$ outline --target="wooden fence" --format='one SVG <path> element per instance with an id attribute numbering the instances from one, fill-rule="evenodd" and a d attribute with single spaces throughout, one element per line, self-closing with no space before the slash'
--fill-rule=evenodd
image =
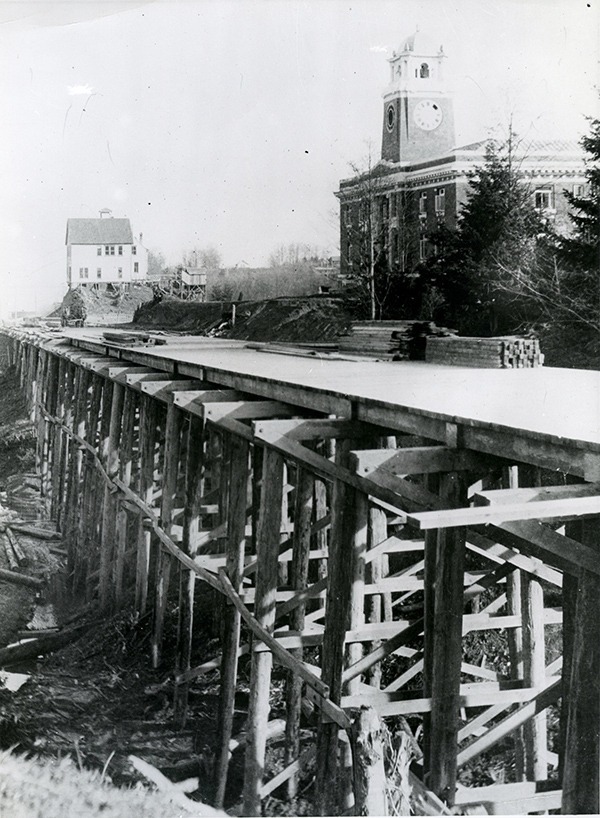
<path id="1" fill-rule="evenodd" d="M 598 719 L 600 561 L 598 557 L 599 485 L 583 480 L 579 466 L 564 474 L 565 451 L 557 441 L 559 480 L 550 480 L 524 445 L 520 459 L 505 449 L 492 452 L 463 447 L 458 428 L 447 422 L 443 441 L 418 414 L 407 418 L 405 431 L 310 409 L 310 396 L 300 405 L 242 391 L 218 380 L 195 379 L 127 359 L 129 352 L 90 344 L 88 350 L 34 333 L 10 331 L 10 362 L 17 366 L 38 428 L 37 462 L 48 511 L 66 537 L 71 590 L 109 612 L 131 604 L 141 614 L 153 609 L 152 657 L 155 668 L 162 662 L 167 594 L 178 593 L 174 710 L 179 723 L 185 722 L 189 684 L 209 669 L 220 668 L 220 708 L 215 770 L 216 807 L 223 804 L 228 771 L 239 657 L 251 653 L 250 695 L 244 774 L 244 815 L 261 815 L 261 800 L 285 783 L 292 798 L 307 763 L 316 769 L 314 814 L 381 814 L 387 807 L 379 784 L 357 784 L 363 758 L 356 727 L 366 706 L 383 721 L 396 726 L 400 716 L 423 719 L 423 764 L 413 764 L 407 785 L 424 815 L 466 811 L 481 803 L 492 812 L 538 812 L 555 808 L 569 814 L 598 812 Z M 516 782 L 472 789 L 456 785 L 460 768 L 515 735 Z M 273 662 L 286 668 L 285 769 L 269 781 L 265 775 Z M 214 597 L 222 621 L 220 654 L 199 668 L 191 664 L 197 584 Z M 464 640 L 475 631 L 507 631 L 510 654 L 508 674 L 464 660 Z M 562 622 L 563 656 L 546 663 L 544 629 Z M 553 752 L 548 748 L 546 714 L 551 705 L 560 705 L 560 734 Z M 310 747 L 300 741 L 300 725 L 314 734 Z M 552 470 L 552 446 L 548 445 L 543 458 Z M 543 600 L 552 590 L 553 608 Z"/>

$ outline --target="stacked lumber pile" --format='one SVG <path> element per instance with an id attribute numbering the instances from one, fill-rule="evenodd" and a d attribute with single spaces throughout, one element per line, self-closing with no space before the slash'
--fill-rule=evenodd
<path id="1" fill-rule="evenodd" d="M 443 337 L 450 335 L 455 331 L 442 327 L 437 327 L 434 322 L 411 320 L 387 320 L 385 321 L 356 321 L 351 323 L 350 330 L 338 339 L 340 353 L 355 356 L 397 361 L 425 359 L 425 339 L 430 336 Z"/>
<path id="2" fill-rule="evenodd" d="M 428 337 L 426 347 L 426 361 L 446 365 L 486 368 L 530 368 L 543 366 L 544 357 L 540 350 L 539 341 L 533 338 L 505 337 L 480 338 L 476 337 Z"/>

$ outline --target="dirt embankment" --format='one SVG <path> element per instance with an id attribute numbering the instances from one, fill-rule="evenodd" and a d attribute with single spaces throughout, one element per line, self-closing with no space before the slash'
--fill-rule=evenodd
<path id="1" fill-rule="evenodd" d="M 64 308 L 68 307 L 72 317 L 77 317 L 83 307 L 86 326 L 100 326 L 124 323 L 130 323 L 138 307 L 152 300 L 153 296 L 152 286 L 136 284 L 127 289 L 121 289 L 115 288 L 96 290 L 91 287 L 77 287 L 70 290 L 66 293 L 60 306 L 53 312 L 52 317 L 61 317 Z"/>
<path id="2" fill-rule="evenodd" d="M 334 341 L 347 330 L 352 319 L 341 299 L 332 297 L 281 298 L 263 301 L 237 303 L 235 310 L 235 321 L 231 322 L 232 304 L 223 302 L 193 302 L 164 297 L 161 301 L 145 304 L 136 312 L 135 323 L 137 327 L 171 329 L 201 335 L 217 333 L 221 336 L 243 340 L 293 342 L 323 342 Z"/>

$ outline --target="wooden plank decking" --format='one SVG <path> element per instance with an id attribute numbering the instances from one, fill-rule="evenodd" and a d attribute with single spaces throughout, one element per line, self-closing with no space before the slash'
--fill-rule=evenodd
<path id="1" fill-rule="evenodd" d="M 494 370 L 453 367 L 417 362 L 342 361 L 268 354 L 245 346 L 245 342 L 189 336 L 170 338 L 165 346 L 116 350 L 105 347 L 100 332 L 86 329 L 64 333 L 75 346 L 117 356 L 137 364 L 148 365 L 184 376 L 202 378 L 250 393 L 308 408 L 396 428 L 447 442 L 447 423 L 460 426 L 463 438 L 457 445 L 493 453 L 525 446 L 523 459 L 528 460 L 543 459 L 544 444 L 552 443 L 552 463 L 592 481 L 600 478 L 600 372 L 549 368 L 518 370 Z M 519 451 L 506 451 L 514 457 Z"/>

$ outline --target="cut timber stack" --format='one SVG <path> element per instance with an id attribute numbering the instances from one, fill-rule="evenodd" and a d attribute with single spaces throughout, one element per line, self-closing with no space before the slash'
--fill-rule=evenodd
<path id="1" fill-rule="evenodd" d="M 339 353 L 355 356 L 392 360 L 424 359 L 425 337 L 432 335 L 446 336 L 454 331 L 441 327 L 437 327 L 433 322 L 412 320 L 389 320 L 385 321 L 360 321 L 352 322 L 349 333 L 339 338 Z"/>
<path id="2" fill-rule="evenodd" d="M 542 366 L 544 357 L 540 350 L 538 339 L 511 337 L 478 338 L 474 337 L 458 337 L 427 337 L 426 362 L 447 365 L 487 368 L 530 368 Z"/>

